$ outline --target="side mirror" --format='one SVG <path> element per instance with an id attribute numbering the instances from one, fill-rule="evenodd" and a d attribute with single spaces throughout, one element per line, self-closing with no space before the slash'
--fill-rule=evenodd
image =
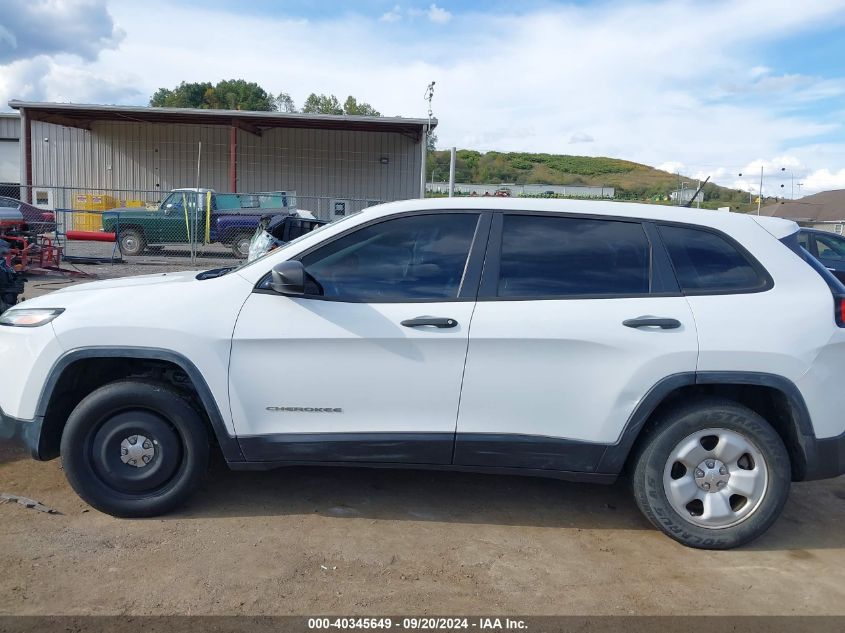
<path id="1" fill-rule="evenodd" d="M 271 274 L 272 278 L 271 285 L 274 291 L 280 294 L 296 296 L 303 295 L 305 291 L 305 270 L 301 262 L 293 260 L 279 263 L 272 270 Z"/>

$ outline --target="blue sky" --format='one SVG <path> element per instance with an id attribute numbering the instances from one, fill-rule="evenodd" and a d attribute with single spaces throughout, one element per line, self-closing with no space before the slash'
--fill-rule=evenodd
<path id="1" fill-rule="evenodd" d="M 756 179 L 736 176 L 766 170 L 765 193 L 774 193 L 789 172 L 803 185 L 802 193 L 845 187 L 845 19 L 845 0 L 792 0 L 559 2 L 403 1 L 364 0 L 359 2 L 174 0 L 5 0 L 0 22 L 0 104 L 12 99 L 144 104 L 156 88 L 191 81 L 240 77 L 258 82 L 271 92 L 288 91 L 300 105 L 311 91 L 358 96 L 387 115 L 422 116 L 427 108 L 422 96 L 427 82 L 437 81 L 434 104 L 440 145 L 490 150 L 520 150 L 620 157 L 679 171 L 692 178 L 710 176 L 722 184 L 756 189 Z"/>

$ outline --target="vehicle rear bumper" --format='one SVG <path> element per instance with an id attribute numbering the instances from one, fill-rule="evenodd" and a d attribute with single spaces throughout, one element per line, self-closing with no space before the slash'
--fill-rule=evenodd
<path id="1" fill-rule="evenodd" d="M 0 441 L 9 441 L 25 448 L 34 459 L 42 459 L 40 448 L 42 419 L 38 418 L 31 420 L 22 420 L 6 415 L 0 408 Z"/>
<path id="2" fill-rule="evenodd" d="M 807 446 L 806 455 L 806 472 L 804 481 L 832 478 L 845 474 L 845 432 L 841 435 L 829 438 L 815 439 Z"/>

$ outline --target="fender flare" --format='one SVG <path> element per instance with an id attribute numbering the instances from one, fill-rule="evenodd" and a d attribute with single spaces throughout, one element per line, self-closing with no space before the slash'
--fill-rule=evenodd
<path id="1" fill-rule="evenodd" d="M 204 377 L 197 367 L 186 357 L 174 351 L 160 348 L 134 347 L 95 346 L 74 349 L 61 356 L 51 368 L 38 400 L 36 412 L 36 420 L 43 420 L 57 384 L 66 369 L 74 362 L 85 359 L 102 358 L 126 358 L 142 360 L 158 360 L 172 363 L 184 371 L 195 387 L 201 403 L 211 423 L 214 434 L 226 461 L 231 463 L 246 461 L 236 437 L 230 435 L 213 395 Z M 43 436 L 43 424 L 38 432 Z"/>
<path id="2" fill-rule="evenodd" d="M 808 409 L 800 391 L 794 383 L 788 379 L 778 375 L 761 372 L 731 371 L 704 371 L 702 372 L 684 372 L 667 376 L 654 385 L 640 401 L 630 416 L 617 442 L 607 447 L 597 469 L 599 473 L 620 473 L 641 431 L 652 414 L 668 395 L 681 387 L 699 384 L 747 385 L 761 386 L 774 389 L 783 394 L 790 405 L 795 432 L 799 447 L 809 469 L 816 452 L 816 439 Z"/>

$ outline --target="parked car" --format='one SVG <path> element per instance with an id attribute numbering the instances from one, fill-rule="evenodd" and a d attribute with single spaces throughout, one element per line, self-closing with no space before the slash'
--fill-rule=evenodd
<path id="1" fill-rule="evenodd" d="M 19 295 L 23 293 L 25 285 L 25 280 L 23 276 L 7 263 L 6 256 L 10 248 L 10 244 L 4 240 L 0 238 L 0 314 L 17 303 Z M 0 207 L 0 234 L 2 232 L 5 210 Z"/>
<path id="2" fill-rule="evenodd" d="M 284 192 L 253 194 L 238 194 L 218 193 L 208 189 L 176 189 L 171 192 L 157 209 L 138 208 L 134 207 L 114 209 L 103 213 L 103 231 L 116 233 L 121 253 L 130 256 L 140 255 L 150 245 L 201 243 L 221 243 L 231 247 L 235 257 L 246 259 L 249 252 L 249 244 L 261 217 L 269 213 L 288 213 L 294 208 L 295 198 Z"/>
<path id="3" fill-rule="evenodd" d="M 52 211 L 44 210 L 25 202 L 10 197 L 0 196 L 0 209 L 7 210 L 14 210 L 19 211 L 22 215 L 26 224 L 26 230 L 37 235 L 52 233 L 56 231 L 56 219 L 55 215 Z"/>
<path id="4" fill-rule="evenodd" d="M 324 220 L 318 220 L 312 213 L 302 210 L 298 210 L 290 214 L 262 216 L 250 243 L 248 261 L 250 262 L 262 257 L 273 250 L 318 228 L 329 223 Z"/>
<path id="5" fill-rule="evenodd" d="M 799 235 L 799 242 L 806 250 L 816 258 L 841 281 L 845 282 L 845 237 L 831 232 L 816 229 L 802 228 Z"/>
<path id="6" fill-rule="evenodd" d="M 628 473 L 636 502 L 649 521 L 672 538 L 691 547 L 721 549 L 742 545 L 765 532 L 781 513 L 793 482 L 831 477 L 845 473 L 845 287 L 798 245 L 798 226 L 784 219 L 610 202 L 489 198 L 405 201 L 372 207 L 302 237 L 245 266 L 208 273 L 159 274 L 78 285 L 21 303 L 0 317 L 0 349 L 17 367 L 0 381 L 0 435 L 22 441 L 37 460 L 60 457 L 69 482 L 83 499 L 101 511 L 122 517 L 155 516 L 181 506 L 200 485 L 212 451 L 220 451 L 232 469 L 256 470 L 303 464 L 439 469 L 539 476 L 607 484 Z"/>

